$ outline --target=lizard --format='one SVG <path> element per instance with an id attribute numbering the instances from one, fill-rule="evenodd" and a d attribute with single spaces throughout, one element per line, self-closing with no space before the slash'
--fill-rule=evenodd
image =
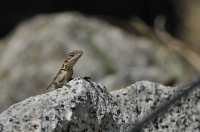
<path id="1" fill-rule="evenodd" d="M 45 93 L 47 93 L 62 87 L 63 86 L 70 80 L 71 80 L 71 78 L 73 74 L 73 68 L 76 63 L 82 55 L 83 53 L 83 51 L 79 50 L 75 50 L 68 54 L 68 55 L 61 68 L 56 76 L 53 80 L 51 84 L 49 85 L 45 91 Z"/>

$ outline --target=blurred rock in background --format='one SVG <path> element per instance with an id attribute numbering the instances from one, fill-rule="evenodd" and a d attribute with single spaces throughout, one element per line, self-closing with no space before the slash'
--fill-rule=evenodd
<path id="1" fill-rule="evenodd" d="M 178 31 L 189 30 L 188 26 L 184 28 L 185 19 L 183 19 L 182 28 L 176 28 L 177 34 L 181 38 L 176 38 L 167 33 L 165 24 L 167 19 L 166 15 L 162 14 L 155 16 L 154 23 L 154 28 L 151 28 L 135 15 L 127 21 L 123 19 L 111 17 L 85 15 L 78 12 L 61 12 L 63 13 L 43 14 L 39 14 L 31 17 L 21 22 L 7 35 L 0 40 L 0 113 L 12 104 L 23 100 L 28 97 L 42 94 L 56 75 L 68 53 L 73 50 L 78 49 L 84 51 L 83 55 L 74 67 L 74 73 L 73 77 L 83 76 L 89 76 L 94 81 L 102 83 L 111 91 L 115 89 L 123 88 L 137 81 L 146 80 L 155 82 L 170 86 L 185 84 L 193 78 L 199 72 L 200 68 L 198 46 L 198 35 L 196 35 L 196 41 L 191 42 L 187 37 L 183 37 Z M 188 19 L 193 17 L 189 13 L 185 13 Z M 183 32 L 185 36 L 193 36 L 188 32 Z M 183 8 L 177 8 L 177 16 Z M 193 28 L 197 32 L 198 28 Z M 187 12 L 188 8 L 183 11 Z"/>

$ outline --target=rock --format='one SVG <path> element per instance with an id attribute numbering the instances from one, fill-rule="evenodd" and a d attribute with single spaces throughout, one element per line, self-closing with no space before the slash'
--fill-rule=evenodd
<path id="1" fill-rule="evenodd" d="M 116 73 L 117 74 L 112 74 L 107 76 L 99 81 L 104 83 L 103 84 L 108 88 L 109 92 L 110 91 L 123 88 L 129 86 L 129 85 L 141 80 L 150 80 L 157 83 L 168 85 L 173 84 L 171 83 L 175 82 L 174 78 L 171 77 L 170 74 L 168 74 L 166 70 L 160 67 L 152 66 L 154 67 L 145 67 L 139 66 L 141 67 L 136 67 L 123 69 Z"/>
<path id="2" fill-rule="evenodd" d="M 29 98 L 19 103 L 13 105 L 7 110 L 3 112 L 0 116 L 0 130 L 5 131 L 9 131 L 13 130 L 18 131 L 47 131 L 49 132 L 54 131 L 58 132 L 65 131 L 100 131 L 111 130 L 115 131 L 119 129 L 119 128 L 114 120 L 117 120 L 119 111 L 117 106 L 118 102 L 113 100 L 114 99 L 103 85 L 95 83 L 91 83 L 88 81 L 80 78 L 76 78 L 68 83 L 72 86 L 70 89 L 65 87 L 61 89 L 48 93 Z M 113 108 L 117 108 L 112 114 L 110 111 Z"/>
<path id="3" fill-rule="evenodd" d="M 138 82 L 124 89 L 114 91 L 110 93 L 108 91 L 102 84 L 96 83 L 86 79 L 80 78 L 76 78 L 69 82 L 70 88 L 64 87 L 46 94 L 39 95 L 27 98 L 26 100 L 11 106 L 0 115 L 0 131 L 19 131 L 50 132 L 57 131 L 55 132 L 72 131 L 113 131 L 128 132 L 135 125 L 137 121 L 148 115 L 148 113 L 155 109 L 158 105 L 175 93 L 179 92 L 178 88 L 167 87 L 159 84 L 146 81 Z M 161 115 L 145 126 L 142 131 L 194 131 L 199 129 L 200 125 L 199 115 L 200 109 L 200 101 L 198 101 L 200 96 L 200 89 L 197 89 L 190 94 L 186 99 L 185 97 L 163 115 Z"/>

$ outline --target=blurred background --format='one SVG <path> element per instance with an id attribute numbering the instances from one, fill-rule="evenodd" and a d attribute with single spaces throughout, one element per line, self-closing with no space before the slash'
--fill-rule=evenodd
<path id="1" fill-rule="evenodd" d="M 138 81 L 146 80 L 162 84 L 168 86 L 180 86 L 189 82 L 199 73 L 200 67 L 200 24 L 200 1 L 192 0 L 187 0 L 183 1 L 179 0 L 146 0 L 108 3 L 104 2 L 88 2 L 66 3 L 63 1 L 55 1 L 51 0 L 38 2 L 21 0 L 19 1 L 1 0 L 0 3 L 0 97 L 0 112 L 6 109 L 13 104 L 21 101 L 31 96 L 35 96 L 43 93 L 56 75 L 69 52 L 76 49 L 84 51 L 84 53 L 75 66 L 73 77 L 90 77 L 93 81 L 104 84 L 110 91 L 126 87 Z"/>

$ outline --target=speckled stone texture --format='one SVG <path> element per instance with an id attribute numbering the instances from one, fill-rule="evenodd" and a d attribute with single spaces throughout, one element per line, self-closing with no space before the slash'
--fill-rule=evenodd
<path id="1" fill-rule="evenodd" d="M 13 105 L 3 112 L 0 116 L 0 131 L 7 132 L 7 131 L 40 132 L 47 132 L 90 131 L 88 132 L 101 131 L 126 132 L 130 131 L 137 121 L 141 119 L 154 109 L 161 103 L 169 99 L 172 94 L 178 92 L 178 88 L 166 87 L 162 85 L 146 81 L 138 82 L 124 89 L 114 91 L 109 93 L 107 89 L 101 84 L 93 82 L 87 79 L 80 78 L 76 78 L 69 82 L 70 88 L 64 87 L 46 94 L 44 94 L 29 98 L 19 103 Z M 173 107 L 157 118 L 145 126 L 141 131 L 193 131 L 199 131 L 200 127 L 200 120 L 199 116 L 200 108 L 200 101 L 197 100 L 200 98 L 200 90 L 198 89 L 193 91 L 188 98 L 184 98 L 179 102 L 176 103 Z"/>

